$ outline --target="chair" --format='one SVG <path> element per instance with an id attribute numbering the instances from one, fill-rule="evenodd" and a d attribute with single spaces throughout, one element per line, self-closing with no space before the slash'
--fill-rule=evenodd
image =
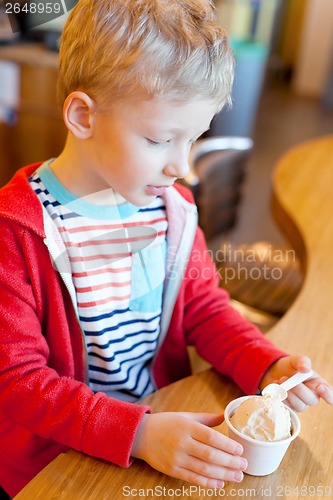
<path id="1" fill-rule="evenodd" d="M 199 210 L 199 223 L 204 232 L 208 242 L 224 234 L 235 226 L 237 220 L 238 210 L 241 199 L 243 183 L 245 176 L 246 164 L 253 147 L 253 141 L 246 137 L 214 137 L 198 141 L 192 148 L 190 158 L 191 170 L 185 181 L 193 192 Z"/>
<path id="2" fill-rule="evenodd" d="M 246 137 L 212 137 L 199 140 L 193 146 L 190 156 L 190 174 L 181 182 L 191 189 L 198 207 L 199 224 L 203 231 L 219 273 L 221 286 L 229 292 L 234 307 L 263 331 L 268 330 L 288 309 L 300 291 L 303 279 L 300 268 L 300 264 L 293 250 L 286 246 L 274 245 L 268 241 L 247 245 L 233 245 L 232 240 L 232 230 L 236 226 L 246 173 L 247 163 L 253 148 L 253 141 Z"/>

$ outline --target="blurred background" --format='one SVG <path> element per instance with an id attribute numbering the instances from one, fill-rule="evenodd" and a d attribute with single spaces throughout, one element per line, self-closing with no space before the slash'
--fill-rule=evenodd
<path id="1" fill-rule="evenodd" d="M 233 236 L 236 243 L 268 240 L 276 244 L 284 240 L 272 217 L 270 210 L 271 179 L 272 171 L 279 157 L 292 146 L 309 139 L 333 132 L 333 0 L 215 0 L 220 22 L 230 34 L 237 64 L 233 96 L 233 109 L 221 111 L 212 124 L 209 136 L 245 136 L 253 139 L 254 147 L 248 164 L 237 224 Z M 28 16 L 11 16 L 10 23 L 2 1 L 0 7 L 0 186 L 7 182 L 17 168 L 32 162 L 41 161 L 59 154 L 64 143 L 66 133 L 56 100 L 57 44 L 67 13 L 34 28 Z"/>
<path id="2" fill-rule="evenodd" d="M 270 209 L 272 171 L 280 156 L 292 146 L 309 139 L 333 132 L 333 2 L 329 0 L 216 0 L 221 24 L 227 28 L 234 43 L 237 66 L 234 90 L 234 103 L 232 111 L 223 111 L 216 124 L 214 132 L 250 136 L 254 141 L 254 148 L 249 162 L 239 218 L 234 234 L 234 241 L 238 243 L 266 240 L 279 244 L 284 238 L 273 221 Z"/>

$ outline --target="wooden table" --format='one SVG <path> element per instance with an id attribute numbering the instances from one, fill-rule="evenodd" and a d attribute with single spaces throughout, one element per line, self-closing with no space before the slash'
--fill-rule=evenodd
<path id="1" fill-rule="evenodd" d="M 312 499 L 333 497 L 333 407 L 322 402 L 300 415 L 302 427 L 300 435 L 290 446 L 278 470 L 269 476 L 261 477 L 246 476 L 241 484 L 231 483 L 227 484 L 224 492 L 207 491 L 161 474 L 138 460 L 127 470 L 73 451 L 60 455 L 35 478 L 15 499 L 21 500 L 61 498 L 68 499 L 116 500 L 128 497 L 149 498 L 217 498 L 224 497 L 265 499 L 270 498 Z M 295 353 L 303 353 L 312 357 L 314 368 L 332 383 L 333 351 L 333 136 L 306 143 L 286 153 L 276 167 L 273 180 L 274 192 L 274 210 L 278 220 L 298 250 L 306 271 L 306 278 L 301 292 L 289 311 L 267 335 L 282 348 Z M 211 369 L 166 387 L 144 400 L 152 406 L 153 410 L 164 411 L 168 410 L 222 412 L 228 402 L 241 394 L 240 390 L 227 379 L 219 376 Z"/>

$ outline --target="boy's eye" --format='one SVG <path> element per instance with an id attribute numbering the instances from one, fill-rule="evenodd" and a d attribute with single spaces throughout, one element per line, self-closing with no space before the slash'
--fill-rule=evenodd
<path id="1" fill-rule="evenodd" d="M 170 142 L 169 140 L 163 141 L 155 141 L 149 138 L 146 138 L 146 140 L 147 140 L 149 144 L 156 146 L 166 144 Z"/>
<path id="2" fill-rule="evenodd" d="M 147 137 L 145 138 L 148 143 L 153 146 L 160 146 L 168 144 L 172 141 L 170 140 L 166 140 L 156 141 Z M 192 146 L 197 140 L 197 138 L 188 141 L 189 145 Z"/>

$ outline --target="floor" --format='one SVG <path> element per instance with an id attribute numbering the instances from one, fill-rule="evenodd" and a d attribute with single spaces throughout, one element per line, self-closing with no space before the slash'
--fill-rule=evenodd
<path id="1" fill-rule="evenodd" d="M 281 155 L 292 146 L 312 138 L 333 133 L 333 109 L 325 109 L 318 100 L 299 96 L 292 92 L 289 87 L 284 84 L 271 84 L 264 89 L 258 111 L 253 137 L 255 145 L 253 153 L 248 166 L 248 174 L 244 189 L 244 195 L 240 211 L 239 221 L 233 235 L 234 243 L 251 243 L 264 240 L 274 243 L 282 243 L 284 239 L 274 221 L 270 211 L 271 177 L 274 166 Z"/>

